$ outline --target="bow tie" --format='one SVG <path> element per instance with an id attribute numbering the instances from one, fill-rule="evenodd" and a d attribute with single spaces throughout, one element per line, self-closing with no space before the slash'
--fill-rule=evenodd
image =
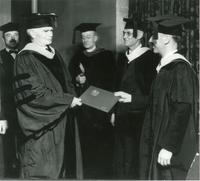
<path id="1" fill-rule="evenodd" d="M 11 54 L 13 53 L 17 54 L 18 52 L 18 50 L 9 50 L 10 55 Z"/>

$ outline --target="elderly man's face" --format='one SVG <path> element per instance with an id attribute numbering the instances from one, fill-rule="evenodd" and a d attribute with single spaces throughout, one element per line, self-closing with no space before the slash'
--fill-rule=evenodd
<path id="1" fill-rule="evenodd" d="M 52 43 L 53 37 L 53 28 L 51 27 L 40 27 L 42 28 L 37 28 L 33 29 L 33 33 L 32 37 L 34 42 L 36 42 L 42 46 L 50 45 Z"/>
<path id="2" fill-rule="evenodd" d="M 19 43 L 19 32 L 17 31 L 7 31 L 9 32 L 5 32 L 3 36 L 3 39 L 5 43 L 5 45 L 7 48 L 14 49 L 18 47 Z"/>
<path id="3" fill-rule="evenodd" d="M 96 47 L 97 36 L 95 32 L 93 31 L 85 31 L 87 32 L 82 32 L 81 36 L 82 40 L 82 41 L 84 48 L 88 49 L 92 49 L 95 45 Z"/>

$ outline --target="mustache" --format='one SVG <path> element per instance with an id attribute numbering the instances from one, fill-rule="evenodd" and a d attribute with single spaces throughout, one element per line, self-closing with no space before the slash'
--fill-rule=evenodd
<path id="1" fill-rule="evenodd" d="M 12 43 L 16 43 L 17 41 L 14 39 L 12 39 L 8 42 Z"/>

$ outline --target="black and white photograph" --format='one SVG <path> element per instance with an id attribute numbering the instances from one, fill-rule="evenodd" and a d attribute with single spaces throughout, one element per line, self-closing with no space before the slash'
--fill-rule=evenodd
<path id="1" fill-rule="evenodd" d="M 0 0 L 0 167 L 0 180 L 148 180 L 200 180 L 199 171 L 199 45 L 199 0 L 194 0 Z"/>

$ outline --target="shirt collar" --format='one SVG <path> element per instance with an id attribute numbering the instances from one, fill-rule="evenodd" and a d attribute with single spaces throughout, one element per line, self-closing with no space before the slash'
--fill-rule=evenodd
<path id="1" fill-rule="evenodd" d="M 150 49 L 146 47 L 142 47 L 141 43 L 140 45 L 128 54 L 128 52 L 127 50 L 125 54 L 128 59 L 128 63 L 129 63 L 140 56 L 144 53 Z"/>
<path id="2" fill-rule="evenodd" d="M 7 48 L 5 48 L 8 53 L 11 49 L 10 49 L 6 47 Z M 20 50 L 17 49 L 13 49 L 18 52 Z"/>
<path id="3" fill-rule="evenodd" d="M 96 48 L 96 46 L 95 46 L 91 49 L 86 49 L 86 53 L 87 51 L 88 53 L 93 52 Z"/>

